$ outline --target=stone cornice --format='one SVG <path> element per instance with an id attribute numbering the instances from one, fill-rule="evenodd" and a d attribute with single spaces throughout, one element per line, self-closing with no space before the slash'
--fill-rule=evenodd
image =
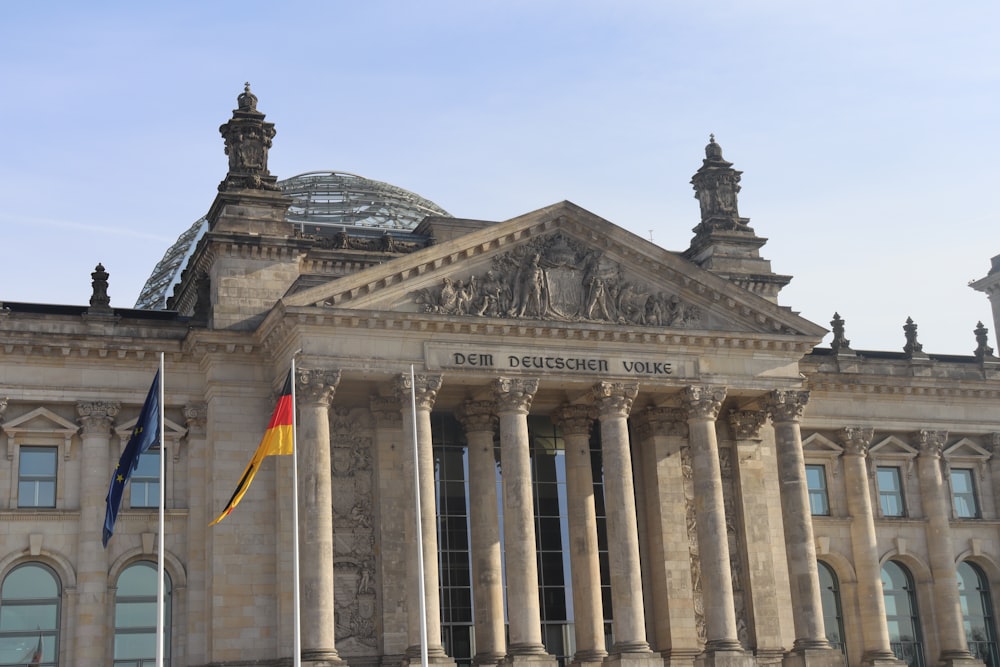
<path id="1" fill-rule="evenodd" d="M 840 379 L 811 379 L 807 381 L 808 388 L 817 393 L 822 392 L 873 395 L 917 396 L 931 398 L 942 397 L 995 400 L 1000 398 L 1000 384 L 983 381 L 981 385 L 994 385 L 977 387 L 971 386 L 955 386 L 956 382 L 945 380 L 941 385 L 916 385 L 912 378 L 896 378 L 894 383 L 888 378 L 878 378 L 853 376 Z"/>

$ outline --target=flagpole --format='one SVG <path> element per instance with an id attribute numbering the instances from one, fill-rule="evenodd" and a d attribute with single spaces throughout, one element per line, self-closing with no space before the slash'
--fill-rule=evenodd
<path id="1" fill-rule="evenodd" d="M 156 638 L 156 667 L 163 667 L 164 649 L 163 645 L 164 639 L 165 608 L 164 601 L 164 558 L 165 518 L 165 465 L 166 451 L 164 433 L 165 429 L 164 412 L 164 352 L 159 354 L 159 411 L 158 420 L 160 451 L 159 461 L 158 544 L 157 577 L 157 615 Z"/>
<path id="2" fill-rule="evenodd" d="M 301 667 L 301 630 L 300 607 L 299 541 L 298 498 L 298 484 L 297 461 L 298 457 L 297 428 L 296 367 L 295 357 L 302 351 L 298 350 L 292 356 L 290 369 L 291 377 L 292 415 L 293 469 L 293 504 L 292 513 L 293 537 L 293 667 Z"/>
<path id="3" fill-rule="evenodd" d="M 420 616 L 421 666 L 428 667 L 428 658 L 425 580 L 423 550 L 422 519 L 421 505 L 417 423 L 415 389 L 415 380 L 414 367 L 411 363 L 410 374 L 413 445 L 414 479 L 416 518 L 418 580 L 418 588 Z"/>

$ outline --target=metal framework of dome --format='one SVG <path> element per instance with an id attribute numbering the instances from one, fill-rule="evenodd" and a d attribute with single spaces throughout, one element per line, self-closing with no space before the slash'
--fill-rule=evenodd
<path id="1" fill-rule="evenodd" d="M 414 193 L 387 183 L 344 172 L 317 171 L 305 173 L 277 182 L 281 191 L 293 199 L 285 218 L 305 232 L 311 231 L 305 227 L 362 228 L 406 231 L 413 229 L 427 215 L 451 217 L 449 213 L 434 203 Z M 136 309 L 165 310 L 167 300 L 197 243 L 207 230 L 207 220 L 203 217 L 188 228 L 166 252 L 147 280 L 135 304 Z"/>

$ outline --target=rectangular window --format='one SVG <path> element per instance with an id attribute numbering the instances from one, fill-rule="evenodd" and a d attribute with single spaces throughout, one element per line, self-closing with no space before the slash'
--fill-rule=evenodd
<path id="1" fill-rule="evenodd" d="M 160 453 L 159 449 L 151 449 L 140 456 L 137 468 L 133 473 L 130 481 L 131 491 L 130 507 L 135 508 L 159 508 L 159 479 Z"/>
<path id="2" fill-rule="evenodd" d="M 905 505 L 900 471 L 898 467 L 881 467 L 877 467 L 877 481 L 881 511 L 884 517 L 905 517 Z"/>
<path id="3" fill-rule="evenodd" d="M 57 459 L 57 447 L 28 447 L 24 446 L 20 448 L 19 463 L 18 492 L 18 507 L 25 508 L 55 508 Z"/>
<path id="4" fill-rule="evenodd" d="M 806 465 L 806 474 L 811 513 L 812 515 L 827 516 L 830 514 L 828 496 L 825 473 L 825 467 L 822 465 Z"/>
<path id="5" fill-rule="evenodd" d="M 957 518 L 980 518 L 980 513 L 974 485 L 973 471 L 969 469 L 952 469 L 950 477 L 955 511 Z"/>

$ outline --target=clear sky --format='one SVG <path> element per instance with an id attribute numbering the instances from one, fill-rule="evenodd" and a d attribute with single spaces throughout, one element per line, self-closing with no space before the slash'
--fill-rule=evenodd
<path id="1" fill-rule="evenodd" d="M 762 251 L 776 272 L 795 276 L 779 301 L 825 327 L 838 310 L 855 349 L 900 351 L 905 342 L 902 327 L 908 315 L 919 325 L 919 339 L 928 353 L 972 354 L 976 321 L 993 328 L 988 300 L 966 284 L 988 273 L 990 257 L 1000 252 L 996 231 L 1000 92 L 1000 4 L 994 0 L 802 2 L 798 0 L 631 1 L 541 0 L 243 2 L 84 2 L 5 3 L 0 21 L 0 248 L 0 301 L 86 304 L 90 295 L 90 272 L 101 261 L 110 273 L 112 306 L 131 308 L 151 270 L 174 239 L 208 209 L 228 166 L 217 127 L 228 119 L 247 80 L 277 129 L 269 170 L 280 178 L 324 168 L 355 173 L 413 190 L 460 217 L 502 220 L 566 199 L 673 251 L 687 248 L 700 212 L 689 183 L 712 132 L 743 177 L 739 211 L 768 242 Z"/>

